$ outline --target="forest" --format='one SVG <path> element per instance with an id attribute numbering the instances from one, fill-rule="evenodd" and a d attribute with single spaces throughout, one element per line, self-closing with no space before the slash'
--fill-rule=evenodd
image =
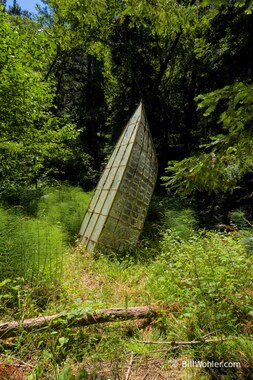
<path id="1" fill-rule="evenodd" d="M 0 0 L 0 379 L 114 380 L 253 379 L 253 208 L 253 133 L 251 129 L 253 116 L 253 0 L 43 0 L 36 14 L 30 14 L 14 0 L 11 6 Z M 78 239 L 78 231 L 86 209 L 103 170 L 123 129 L 141 100 L 144 105 L 158 160 L 158 179 L 143 230 L 137 246 L 123 252 L 86 252 Z M 155 311 L 137 320 L 110 320 L 100 324 L 97 312 L 111 308 L 128 308 L 145 306 Z M 56 321 L 27 332 L 23 320 L 57 314 Z M 92 326 L 80 325 L 87 313 L 98 319 Z M 14 337 L 5 328 L 5 323 L 18 322 Z"/>

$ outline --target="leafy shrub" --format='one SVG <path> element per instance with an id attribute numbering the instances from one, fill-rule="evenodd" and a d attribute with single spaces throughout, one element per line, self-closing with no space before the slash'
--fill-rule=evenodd
<path id="1" fill-rule="evenodd" d="M 248 229 L 253 227 L 251 223 L 250 223 L 244 210 L 242 209 L 238 209 L 233 211 L 232 211 L 229 213 L 230 223 L 236 225 L 238 228 L 243 229 Z"/>
<path id="2" fill-rule="evenodd" d="M 197 221 L 193 210 L 189 208 L 178 209 L 172 208 L 168 208 L 165 212 L 165 227 L 170 230 L 175 231 L 177 235 L 180 239 L 185 240 L 189 239 L 194 233 L 195 230 L 197 226 Z"/>
<path id="3" fill-rule="evenodd" d="M 198 220 L 195 211 L 189 207 L 189 203 L 187 200 L 173 197 L 169 198 L 161 197 L 153 195 L 143 230 L 140 239 L 145 241 L 149 247 L 157 247 L 165 229 L 169 229 L 177 233 L 178 236 L 183 240 L 187 239 L 194 234 L 198 226 Z"/>
<path id="4" fill-rule="evenodd" d="M 43 194 L 43 188 L 22 188 L 19 186 L 12 186 L 14 187 L 9 186 L 6 190 L 4 187 L 1 188 L 0 197 L 1 202 L 7 207 L 13 207 L 20 206 L 20 210 L 22 209 L 23 213 L 28 216 L 36 217 L 38 212 L 38 207 L 41 197 Z"/>
<path id="5" fill-rule="evenodd" d="M 169 304 L 175 302 L 179 303 L 182 307 L 182 318 L 197 318 L 197 322 L 200 328 L 209 330 L 224 329 L 233 329 L 240 319 L 244 317 L 253 307 L 250 292 L 252 285 L 252 273 L 251 260 L 239 239 L 228 235 L 223 236 L 213 232 L 206 232 L 194 235 L 187 241 L 182 241 L 175 231 L 166 230 L 161 243 L 161 254 L 153 264 L 150 270 L 151 275 L 148 284 L 148 288 L 156 300 L 160 300 Z"/>

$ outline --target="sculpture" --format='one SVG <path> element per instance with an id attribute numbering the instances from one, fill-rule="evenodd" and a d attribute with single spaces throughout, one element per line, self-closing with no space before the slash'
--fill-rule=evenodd
<path id="1" fill-rule="evenodd" d="M 106 166 L 98 184 L 85 216 L 79 233 L 81 241 L 89 252 L 93 251 L 95 248 L 102 248 L 114 250 L 124 250 L 136 244 L 143 227 L 148 209 L 155 185 L 157 176 L 157 160 L 155 150 L 146 117 L 143 104 L 140 103 L 134 114 L 130 119 L 122 133 L 117 144 Z"/>

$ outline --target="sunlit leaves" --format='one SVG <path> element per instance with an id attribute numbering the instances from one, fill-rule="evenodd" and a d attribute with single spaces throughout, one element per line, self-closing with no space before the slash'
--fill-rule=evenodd
<path id="1" fill-rule="evenodd" d="M 223 103 L 226 107 L 225 111 L 220 114 L 219 121 L 222 124 L 223 128 L 235 133 L 245 128 L 253 119 L 253 85 L 247 85 L 243 83 L 239 82 L 231 85 L 204 95 L 199 95 L 196 99 L 198 103 L 198 109 L 205 109 L 204 116 L 207 117 L 215 111 L 218 103 Z"/>
<path id="2" fill-rule="evenodd" d="M 246 174 L 253 171 L 253 134 L 252 130 L 253 110 L 253 85 L 246 85 L 243 83 L 234 83 L 234 84 L 204 95 L 199 95 L 197 98 L 199 109 L 205 110 L 203 116 L 208 117 L 216 111 L 220 102 L 225 110 L 220 113 L 219 122 L 222 126 L 224 133 L 213 137 L 211 142 L 202 146 L 207 150 L 211 150 L 186 159 L 180 162 L 171 162 L 167 168 L 169 176 L 163 178 L 167 187 L 175 187 L 180 191 L 184 193 L 190 193 L 196 191 L 207 191 L 212 192 L 225 191 L 232 191 L 238 187 L 240 179 Z"/>
<path id="3" fill-rule="evenodd" d="M 17 16 L 10 16 L 0 11 L 0 40 L 1 44 L 0 55 L 0 169 L 1 187 L 0 192 L 8 191 L 9 187 L 31 186 L 45 180 L 48 174 L 59 171 L 54 164 L 71 156 L 72 152 L 68 148 L 72 141 L 76 140 L 78 133 L 68 120 L 60 120 L 53 115 L 55 90 L 53 81 L 45 81 L 45 74 L 55 46 L 48 33 L 31 20 Z"/>
<path id="4" fill-rule="evenodd" d="M 16 131 L 28 128 L 28 125 L 41 117 L 47 108 L 52 102 L 52 85 L 43 81 L 43 74 L 41 71 L 41 65 L 46 64 L 45 57 L 48 51 L 45 51 L 45 36 L 42 32 L 38 31 L 36 26 L 32 25 L 30 20 L 24 20 L 17 18 L 13 19 L 4 13 L 0 13 L 0 33 L 4 48 L 0 52 L 0 77 L 1 81 L 0 88 L 0 121 L 1 129 L 0 136 L 5 136 L 5 132 L 13 135 Z"/>
<path id="5" fill-rule="evenodd" d="M 231 0 L 201 0 L 201 5 L 205 7 L 206 6 L 211 6 L 217 8 L 221 7 L 222 6 L 228 6 L 232 4 L 230 3 L 234 3 L 234 6 L 240 8 L 244 8 L 246 14 L 251 14 L 253 10 L 253 1 L 251 0 L 246 2 L 245 0 L 237 0 L 234 2 L 229 1 Z"/>

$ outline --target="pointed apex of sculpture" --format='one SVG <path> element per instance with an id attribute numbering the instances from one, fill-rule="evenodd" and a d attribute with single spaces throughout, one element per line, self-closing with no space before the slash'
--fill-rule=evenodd
<path id="1" fill-rule="evenodd" d="M 144 112 L 144 105 L 142 101 L 143 100 L 141 100 L 137 108 L 138 111 L 139 109 L 139 112 Z"/>
<path id="2" fill-rule="evenodd" d="M 140 102 L 132 116 L 129 121 L 129 124 L 136 123 L 143 117 L 145 118 L 145 113 L 144 106 L 141 100 Z"/>

